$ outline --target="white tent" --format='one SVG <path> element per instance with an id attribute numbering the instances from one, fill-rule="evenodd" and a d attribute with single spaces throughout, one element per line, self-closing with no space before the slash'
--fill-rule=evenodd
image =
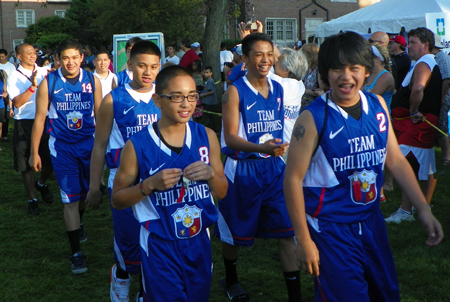
<path id="1" fill-rule="evenodd" d="M 426 27 L 425 13 L 450 12 L 450 0 L 384 0 L 376 3 L 320 25 L 315 29 L 316 37 L 326 37 L 338 33 L 342 30 L 354 31 L 361 34 L 367 33 L 370 27 L 371 32 L 380 31 L 391 33 L 399 33 L 402 27 L 407 31 L 419 27 Z"/>

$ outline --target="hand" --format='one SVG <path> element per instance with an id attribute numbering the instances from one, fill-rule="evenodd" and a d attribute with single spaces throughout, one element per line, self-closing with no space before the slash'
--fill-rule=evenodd
<path id="1" fill-rule="evenodd" d="M 198 161 L 191 164 L 184 169 L 184 176 L 190 180 L 196 181 L 203 180 L 208 180 L 213 176 L 213 172 L 212 168 L 203 162 L 202 161 Z"/>
<path id="2" fill-rule="evenodd" d="M 322 96 L 324 93 L 324 91 L 320 89 L 313 89 L 314 95 L 317 96 Z"/>
<path id="3" fill-rule="evenodd" d="M 41 159 L 39 155 L 30 155 L 29 162 L 29 164 L 36 172 L 41 171 L 42 167 Z"/>
<path id="4" fill-rule="evenodd" d="M 415 114 L 410 116 L 411 119 L 414 124 L 418 123 L 423 122 L 424 118 L 425 117 L 421 114 L 423 113 L 418 112 Z"/>
<path id="5" fill-rule="evenodd" d="M 173 168 L 169 169 L 165 169 L 160 171 L 144 180 L 142 184 L 144 192 L 147 193 L 156 190 L 163 191 L 167 189 L 172 187 L 178 183 L 181 178 L 183 174 L 182 170 L 177 168 Z"/>
<path id="6" fill-rule="evenodd" d="M 3 92 L 2 94 L 2 98 L 6 98 L 8 95 L 8 93 L 7 92 Z"/>
<path id="7" fill-rule="evenodd" d="M 238 26 L 238 33 L 241 40 L 253 32 L 263 33 L 263 24 L 258 20 L 256 20 L 257 28 L 256 30 L 246 29 L 245 30 L 246 24 L 247 23 L 241 22 Z"/>
<path id="8" fill-rule="evenodd" d="M 10 109 L 10 113 L 9 114 L 11 118 L 13 118 L 15 114 L 14 115 L 14 110 L 12 109 Z"/>
<path id="9" fill-rule="evenodd" d="M 32 84 L 31 86 L 35 88 L 32 90 L 35 90 L 36 89 L 38 85 L 37 78 L 37 70 L 35 70 L 32 74 L 30 79 Z"/>
<path id="10" fill-rule="evenodd" d="M 311 239 L 302 243 L 299 241 L 297 241 L 297 247 L 296 251 L 299 269 L 305 271 L 311 275 L 318 277 L 319 275 L 319 268 L 320 260 L 319 253 L 315 244 Z"/>
<path id="11" fill-rule="evenodd" d="M 283 156 L 286 152 L 289 145 L 288 141 L 287 143 L 281 144 L 282 140 L 278 138 L 274 139 L 273 139 L 266 141 L 263 145 L 263 149 L 264 149 L 262 153 L 268 154 L 272 156 Z"/>
<path id="12" fill-rule="evenodd" d="M 87 195 L 86 201 L 86 205 L 87 205 L 93 209 L 98 209 L 102 201 L 102 194 L 100 190 L 101 189 L 90 189 Z"/>
<path id="13" fill-rule="evenodd" d="M 258 20 L 256 20 L 257 26 L 256 32 L 261 33 L 263 33 L 263 26 L 262 22 L 261 22 Z"/>
<path id="14" fill-rule="evenodd" d="M 442 240 L 444 236 L 443 230 L 441 225 L 431 212 L 430 208 L 428 206 L 423 210 L 419 210 L 419 214 L 418 217 L 426 229 L 428 234 L 428 239 L 427 237 L 426 244 L 429 246 L 435 246 L 439 244 Z"/>

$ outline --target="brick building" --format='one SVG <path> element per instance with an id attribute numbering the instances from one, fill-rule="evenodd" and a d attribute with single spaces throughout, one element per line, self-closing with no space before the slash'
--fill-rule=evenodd
<path id="1" fill-rule="evenodd" d="M 15 46 L 23 42 L 25 35 L 25 31 L 28 25 L 36 22 L 39 18 L 56 15 L 63 17 L 70 4 L 70 0 L 0 0 L 0 48 L 5 48 L 8 52 L 14 50 Z"/>
<path id="2" fill-rule="evenodd" d="M 247 0 L 241 9 L 242 15 L 239 20 L 230 20 L 229 33 L 230 38 L 235 38 L 235 25 L 237 21 L 241 21 L 252 17 L 252 8 L 254 5 L 256 18 L 264 24 L 265 33 L 271 36 L 276 43 L 289 45 L 292 46 L 297 41 L 312 39 L 317 26 L 324 22 L 337 18 L 346 14 L 380 1 L 381 0 Z"/>

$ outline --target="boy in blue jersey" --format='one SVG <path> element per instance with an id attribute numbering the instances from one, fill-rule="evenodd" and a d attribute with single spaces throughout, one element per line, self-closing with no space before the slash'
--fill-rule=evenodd
<path id="1" fill-rule="evenodd" d="M 283 89 L 280 84 L 267 77 L 275 59 L 271 38 L 261 33 L 252 33 L 242 40 L 243 58 L 248 71 L 247 75 L 235 81 L 227 90 L 223 97 L 223 130 L 222 150 L 227 156 L 224 170 L 228 180 L 229 188 L 226 198 L 219 201 L 218 207 L 221 214 L 215 228 L 215 232 L 223 243 L 223 254 L 226 273 L 226 279 L 221 283 L 231 301 L 247 301 L 249 297 L 237 280 L 236 263 L 240 246 L 251 246 L 255 238 L 275 238 L 278 242 L 280 259 L 288 290 L 289 301 L 300 301 L 300 289 L 299 270 L 295 263 L 294 232 L 286 209 L 282 187 L 285 164 L 282 158 L 287 149 L 288 143 L 283 142 L 284 114 L 283 97 Z"/>
<path id="2" fill-rule="evenodd" d="M 109 192 L 111 192 L 115 174 L 119 165 L 120 153 L 127 140 L 134 134 L 140 131 L 158 119 L 160 115 L 160 109 L 156 107 L 152 99 L 155 89 L 153 83 L 160 69 L 160 51 L 157 45 L 150 41 L 140 41 L 135 44 L 130 53 L 129 68 L 133 73 L 133 80 L 129 83 L 118 87 L 105 96 L 98 112 L 94 146 L 91 159 L 91 170 L 90 188 L 87 199 L 87 204 L 96 209 L 103 198 L 100 189 L 102 173 L 106 153 L 106 162 L 110 171 L 108 186 Z M 110 293 L 112 302 L 127 301 L 131 279 L 128 274 L 139 274 L 140 264 L 139 233 L 140 225 L 134 216 L 132 209 L 117 210 L 112 207 L 114 234 L 114 252 L 116 263 L 111 270 L 111 286 Z"/>
<path id="3" fill-rule="evenodd" d="M 100 82 L 96 77 L 80 68 L 83 58 L 82 49 L 78 42 L 73 40 L 63 40 L 58 47 L 58 54 L 62 65 L 61 68 L 49 74 L 38 87 L 36 106 L 36 116 L 32 134 L 32 150 L 30 158 L 30 165 L 37 171 L 41 169 L 41 160 L 38 153 L 39 144 L 47 114 L 48 118 L 46 129 L 50 136 L 49 144 L 52 162 L 56 178 L 61 191 L 61 196 L 64 207 L 64 214 L 65 224 L 72 252 L 71 260 L 72 264 L 71 269 L 74 274 L 79 274 L 87 271 L 85 256 L 81 251 L 80 244 L 81 235 L 80 224 L 85 207 L 85 201 L 89 183 L 89 168 L 91 152 L 94 141 L 94 132 L 95 128 L 94 117 L 100 105 L 102 94 Z"/>
<path id="4" fill-rule="evenodd" d="M 303 270 L 315 276 L 315 301 L 400 301 L 398 284 L 392 255 L 389 246 L 384 220 L 379 208 L 380 192 L 383 182 L 383 165 L 387 165 L 402 189 L 419 212 L 419 216 L 428 233 L 427 246 L 437 245 L 443 238 L 442 227 L 432 214 L 416 181 L 414 173 L 401 152 L 391 126 L 387 106 L 381 96 L 359 91 L 373 68 L 373 55 L 370 45 L 365 38 L 351 31 L 328 38 L 321 46 L 319 54 L 319 72 L 323 82 L 331 87 L 331 91 L 313 101 L 300 116 L 295 124 L 290 146 L 284 183 L 286 202 L 297 240 L 298 265 Z"/>
<path id="5" fill-rule="evenodd" d="M 117 73 L 117 83 L 112 82 L 112 88 L 110 89 L 115 89 L 116 87 L 121 86 L 132 81 L 133 79 L 133 74 L 131 69 L 130 71 L 129 64 L 127 61 L 128 66 L 129 67 L 125 69 Z M 132 47 L 133 49 L 134 44 L 142 40 L 141 38 L 137 37 L 133 37 L 127 41 L 125 48 L 126 54 L 128 61 L 130 60 L 130 54 Z"/>
<path id="6" fill-rule="evenodd" d="M 217 220 L 217 211 L 212 198 L 223 198 L 227 190 L 227 183 L 220 157 L 220 148 L 214 131 L 190 120 L 199 98 L 192 75 L 182 67 L 174 65 L 161 70 L 156 79 L 156 92 L 153 97 L 154 102 L 161 110 L 161 119 L 135 135 L 126 143 L 121 155 L 121 161 L 114 180 L 112 196 L 112 206 L 118 209 L 124 209 L 132 206 L 135 215 L 141 224 L 140 237 L 142 269 L 144 286 L 144 301 L 208 301 L 212 271 L 211 247 L 207 228 Z"/>

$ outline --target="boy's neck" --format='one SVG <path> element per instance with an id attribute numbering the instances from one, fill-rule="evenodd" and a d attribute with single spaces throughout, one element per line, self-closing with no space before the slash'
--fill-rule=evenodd
<path id="1" fill-rule="evenodd" d="M 150 87 L 144 87 L 135 82 L 134 78 L 129 84 L 131 88 L 135 91 L 139 93 L 147 93 L 151 91 L 152 91 L 153 87 L 153 82 Z"/>
<path id="2" fill-rule="evenodd" d="M 258 88 L 264 88 L 268 86 L 267 79 L 267 77 L 265 76 L 261 77 L 259 76 L 255 76 L 251 74 L 247 73 L 247 79 L 252 86 L 257 89 Z"/>
<path id="3" fill-rule="evenodd" d="M 174 147 L 182 147 L 184 143 L 185 136 L 186 130 L 186 123 L 176 123 L 168 119 L 162 117 L 157 123 L 160 134 L 163 136 L 165 141 L 170 145 Z"/>
<path id="4" fill-rule="evenodd" d="M 97 73 L 100 77 L 105 78 L 109 75 L 109 69 L 105 70 L 107 71 L 96 70 Z"/>

